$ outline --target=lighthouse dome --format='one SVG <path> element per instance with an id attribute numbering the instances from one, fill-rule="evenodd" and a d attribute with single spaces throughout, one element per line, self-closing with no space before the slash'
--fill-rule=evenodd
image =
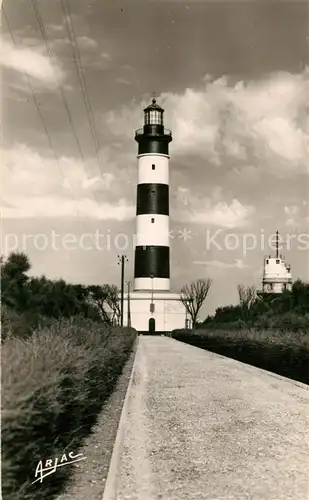
<path id="1" fill-rule="evenodd" d="M 155 110 L 163 112 L 164 110 L 163 108 L 156 103 L 156 99 L 154 97 L 152 100 L 152 103 L 144 109 L 145 113 L 147 111 Z"/>

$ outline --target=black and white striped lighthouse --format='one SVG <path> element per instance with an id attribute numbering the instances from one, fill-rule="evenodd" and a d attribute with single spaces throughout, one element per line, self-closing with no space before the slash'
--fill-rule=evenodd
<path id="1" fill-rule="evenodd" d="M 169 235 L 169 144 L 172 140 L 171 130 L 164 128 L 163 110 L 156 102 L 154 97 L 152 103 L 144 109 L 144 127 L 135 131 L 135 139 L 138 144 L 138 174 L 136 220 L 136 241 L 134 271 L 134 290 L 170 291 L 170 258 Z"/>

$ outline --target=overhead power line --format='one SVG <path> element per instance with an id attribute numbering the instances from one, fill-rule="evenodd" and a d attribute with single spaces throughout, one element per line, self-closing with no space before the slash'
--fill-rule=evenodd
<path id="1" fill-rule="evenodd" d="M 65 179 L 65 177 L 59 158 L 56 153 L 55 149 L 52 142 L 50 134 L 47 127 L 37 98 L 35 93 L 30 79 L 28 73 L 24 70 L 24 75 L 31 93 L 32 97 L 34 103 L 44 130 L 47 140 L 50 149 L 56 161 L 63 179 Z M 2 12 L 8 28 L 14 46 L 18 45 L 12 31 L 11 26 L 6 13 L 3 6 L 2 8 Z"/>
<path id="2" fill-rule="evenodd" d="M 37 4 L 37 0 L 30 0 L 41 32 L 42 38 L 45 44 L 47 52 L 55 74 L 56 75 L 57 71 L 57 67 L 54 55 L 49 42 L 45 28 L 44 23 Z M 78 149 L 81 158 L 84 166 L 86 169 L 86 164 L 83 152 L 81 146 L 71 114 L 66 98 L 64 91 L 60 83 L 56 83 L 61 100 L 68 116 L 69 121 Z M 94 192 L 92 192 L 96 202 L 99 203 Z"/>
<path id="3" fill-rule="evenodd" d="M 87 89 L 85 74 L 82 62 L 74 26 L 72 19 L 72 14 L 71 12 L 69 0 L 60 0 L 64 14 L 68 34 L 71 44 L 73 58 L 77 71 L 77 73 L 81 88 L 86 111 L 93 141 L 96 154 L 100 169 L 100 151 L 99 142 L 96 130 L 91 103 Z"/>
<path id="4" fill-rule="evenodd" d="M 44 25 L 36 0 L 31 0 L 31 3 L 36 16 L 37 21 L 41 32 L 42 37 L 46 47 L 48 55 L 50 59 L 55 74 L 55 76 L 57 72 L 56 70 L 57 66 L 55 60 L 55 58 L 51 49 Z M 60 84 L 56 84 L 59 91 L 61 99 L 67 113 L 68 117 L 79 152 L 80 155 L 83 161 L 84 157 L 81 147 L 72 118 L 66 99 L 63 89 Z"/>

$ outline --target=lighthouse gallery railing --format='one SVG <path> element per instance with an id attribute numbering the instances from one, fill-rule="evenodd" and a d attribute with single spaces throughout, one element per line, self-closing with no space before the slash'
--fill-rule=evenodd
<path id="1" fill-rule="evenodd" d="M 144 128 L 140 128 L 136 130 L 135 133 L 136 136 L 140 136 L 144 134 Z M 169 136 L 173 135 L 172 134 L 171 130 L 164 128 L 164 135 Z M 151 135 L 156 136 L 156 135 L 160 136 L 162 135 L 161 133 L 157 133 L 154 131 L 152 131 Z"/>

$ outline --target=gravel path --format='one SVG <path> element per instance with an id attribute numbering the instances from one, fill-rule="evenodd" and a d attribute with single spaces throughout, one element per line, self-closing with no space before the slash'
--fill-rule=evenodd
<path id="1" fill-rule="evenodd" d="M 309 399 L 308 386 L 210 352 L 163 337 L 149 337 L 141 336 L 139 342 L 127 415 L 120 425 L 125 429 L 122 458 L 111 473 L 117 476 L 119 490 L 105 500 L 245 500 L 307 500 L 309 491 L 308 477 L 308 421 Z"/>
<path id="2" fill-rule="evenodd" d="M 71 465 L 74 470 L 72 479 L 65 492 L 58 496 L 56 500 L 102 500 L 104 488 L 117 431 L 123 405 L 134 361 L 135 350 L 130 356 L 119 379 L 115 390 L 104 406 L 97 423 L 93 429 L 92 434 L 88 436 L 83 447 L 78 452 L 83 454 L 87 459 Z"/>

